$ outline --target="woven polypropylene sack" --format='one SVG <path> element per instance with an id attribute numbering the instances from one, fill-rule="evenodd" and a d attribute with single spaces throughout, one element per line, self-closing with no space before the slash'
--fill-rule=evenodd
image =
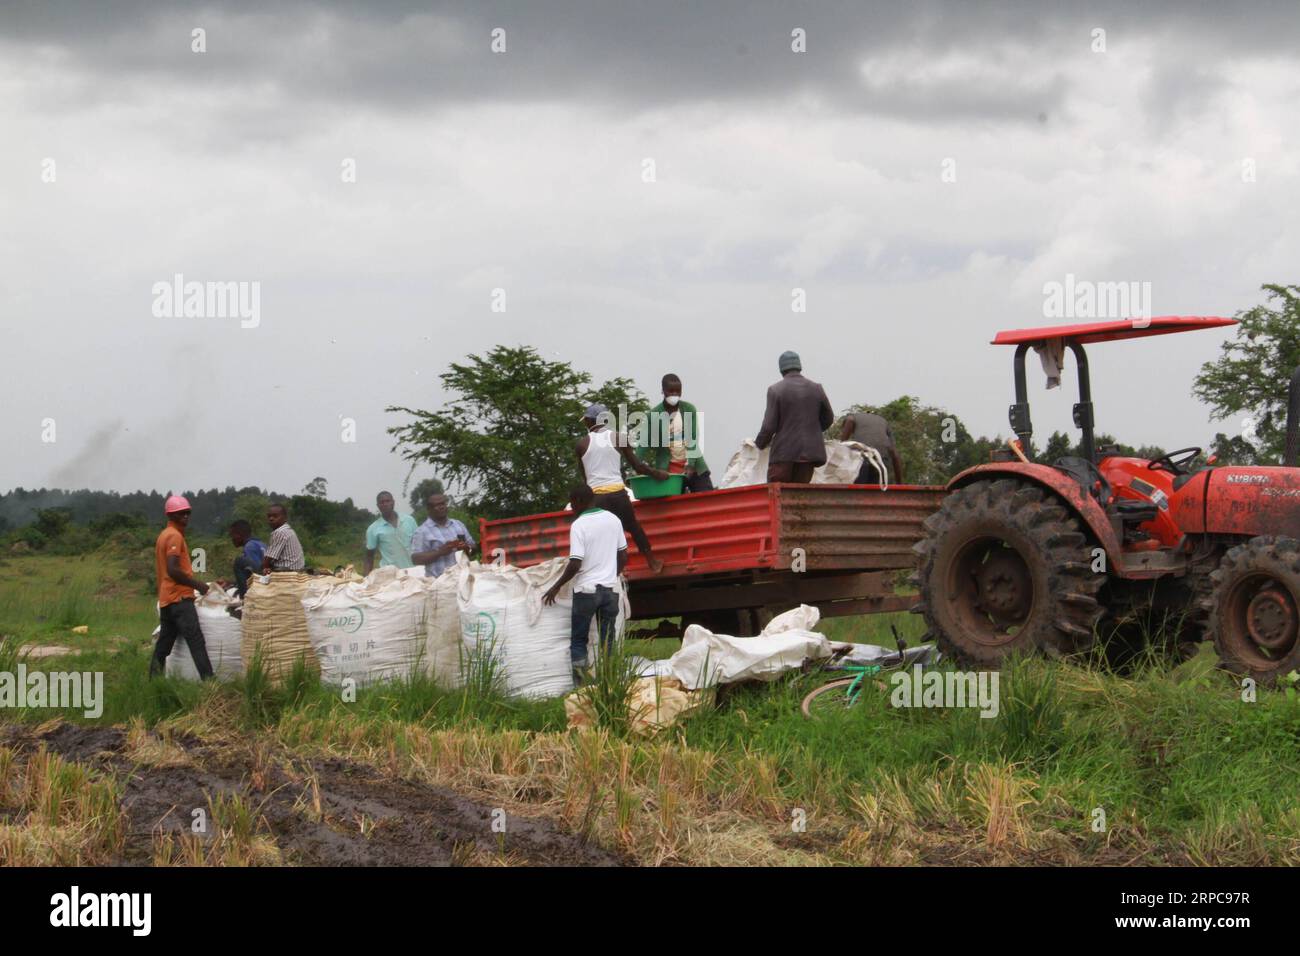
<path id="1" fill-rule="evenodd" d="M 325 582 L 309 584 L 303 602 L 309 636 L 321 668 L 322 681 L 336 686 L 351 678 L 357 687 L 391 680 L 407 680 L 428 675 L 425 658 L 427 585 L 422 577 L 396 574 L 384 575 L 376 572 L 362 582 L 340 583 Z"/>
<path id="2" fill-rule="evenodd" d="M 242 648 L 242 625 L 241 620 L 230 615 L 228 609 L 239 604 L 237 600 L 213 585 L 206 594 L 195 601 L 196 611 L 206 650 L 216 678 L 222 681 L 232 680 L 243 675 Z M 177 638 L 164 667 L 167 677 L 198 681 L 200 677 L 184 638 Z"/>
<path id="3" fill-rule="evenodd" d="M 571 602 L 558 600 L 553 606 L 543 604 L 544 592 L 560 573 L 566 558 L 560 558 L 529 568 L 473 563 L 465 571 L 458 586 L 463 668 L 474 683 L 486 683 L 482 675 L 491 674 L 499 678 L 501 688 L 507 695 L 539 698 L 559 696 L 573 690 L 572 667 L 570 656 Z"/>
<path id="4" fill-rule="evenodd" d="M 458 594 L 462 577 L 469 563 L 462 553 L 457 563 L 435 578 L 430 578 L 426 595 L 426 659 L 429 672 L 438 685 L 447 688 L 456 688 L 462 685 L 462 635 L 459 598 Z"/>
<path id="5" fill-rule="evenodd" d="M 242 659 L 246 671 L 258 659 L 263 672 L 273 681 L 280 681 L 289 674 L 299 659 L 303 659 L 309 671 L 319 673 L 319 664 L 311 644 L 302 599 L 313 576 L 300 572 L 273 572 L 265 585 L 258 578 L 252 582 L 245 596 L 242 633 Z"/>

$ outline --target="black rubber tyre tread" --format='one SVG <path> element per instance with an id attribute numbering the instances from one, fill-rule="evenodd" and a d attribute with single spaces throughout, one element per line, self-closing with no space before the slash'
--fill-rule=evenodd
<path id="1" fill-rule="evenodd" d="M 1096 626 L 1103 610 L 1096 599 L 1106 575 L 1092 570 L 1092 547 L 1077 518 L 1057 499 L 1035 485 L 1011 479 L 974 482 L 947 495 L 938 511 L 925 520 L 926 535 L 914 548 L 918 556 L 919 611 L 943 652 L 964 667 L 996 666 L 1011 652 L 1036 652 L 1055 657 L 1087 650 L 1096 638 Z M 959 540 L 975 526 L 1005 528 L 1009 538 L 1018 539 L 1017 549 L 1029 566 L 1035 594 L 1029 617 L 1012 640 L 995 647 L 980 643 L 962 631 L 955 615 L 946 612 L 945 595 L 938 593 L 944 576 L 935 561 L 954 558 L 955 554 L 945 554 L 945 540 Z"/>
<path id="2" fill-rule="evenodd" d="M 1277 578 L 1290 592 L 1293 600 L 1300 604 L 1300 541 L 1290 537 L 1259 536 L 1230 549 L 1211 575 L 1211 588 L 1202 605 L 1207 615 L 1207 638 L 1213 641 L 1220 667 L 1237 674 L 1251 677 L 1263 686 L 1272 686 L 1278 679 L 1293 670 L 1300 670 L 1300 639 L 1289 652 L 1267 667 L 1239 654 L 1222 602 L 1232 586 L 1244 576 L 1256 573 L 1267 573 Z"/>

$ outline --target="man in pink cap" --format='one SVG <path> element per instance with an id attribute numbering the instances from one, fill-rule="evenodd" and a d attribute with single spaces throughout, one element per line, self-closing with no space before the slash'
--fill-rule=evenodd
<path id="1" fill-rule="evenodd" d="M 184 639 L 201 679 L 212 678 L 213 673 L 194 603 L 194 591 L 206 594 L 209 586 L 193 578 L 193 571 L 188 547 L 184 535 L 191 513 L 190 503 L 182 496 L 172 495 L 165 502 L 165 511 L 168 523 L 157 539 L 155 550 L 161 628 L 150 664 L 150 678 L 161 672 L 177 638 Z"/>

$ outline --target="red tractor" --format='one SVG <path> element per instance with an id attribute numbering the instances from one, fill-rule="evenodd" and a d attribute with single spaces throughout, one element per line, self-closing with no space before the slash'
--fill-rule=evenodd
<path id="1" fill-rule="evenodd" d="M 1085 344 L 1232 325 L 1236 320 L 1216 317 L 1161 317 L 1001 332 L 992 344 L 1014 345 L 1015 404 L 1010 407 L 1010 424 L 1019 440 L 993 462 L 968 469 L 953 479 L 940 509 L 926 521 L 926 536 L 916 547 L 919 557 L 920 612 L 943 650 L 968 666 L 995 666 L 1013 651 L 1071 655 L 1101 644 L 1111 662 L 1123 664 L 1139 653 L 1168 653 L 1184 658 L 1202 640 L 1212 640 L 1224 667 L 1268 684 L 1300 665 L 1300 469 L 1295 468 L 1300 424 L 1300 368 L 1290 381 L 1285 467 L 1191 467 L 1203 450 L 1185 447 L 1153 460 L 1124 457 L 1094 444 L 1094 419 Z M 1080 388 L 1072 419 L 1081 432 L 1080 455 L 1048 464 L 1029 461 L 1022 453 L 1032 434 L 1024 365 L 1032 347 L 1061 360 L 1066 348 L 1074 354 Z"/>

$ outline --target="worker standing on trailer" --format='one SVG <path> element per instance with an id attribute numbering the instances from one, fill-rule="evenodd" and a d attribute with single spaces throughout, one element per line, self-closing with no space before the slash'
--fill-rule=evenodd
<path id="1" fill-rule="evenodd" d="M 889 469 L 888 482 L 903 483 L 903 466 L 895 444 L 892 428 L 884 417 L 873 413 L 860 411 L 847 414 L 842 424 L 839 437 L 840 442 L 854 441 L 876 450 Z M 855 480 L 854 484 L 880 484 L 882 476 L 870 459 L 865 459 Z"/>
<path id="2" fill-rule="evenodd" d="M 417 531 L 417 524 L 411 515 L 399 515 L 395 508 L 394 498 L 389 491 L 381 491 L 376 500 L 380 516 L 366 530 L 366 575 L 374 570 L 377 553 L 380 567 L 391 566 L 404 569 L 412 567 L 414 563 L 412 557 L 413 540 Z"/>
<path id="3" fill-rule="evenodd" d="M 694 405 L 681 399 L 682 383 L 676 374 L 668 373 L 662 379 L 663 401 L 650 410 L 648 434 L 644 445 L 636 448 L 636 455 L 653 467 L 667 470 L 668 474 L 680 474 L 684 476 L 684 489 L 688 492 L 700 492 L 713 490 L 709 468 L 699 449 L 699 413 Z"/>
<path id="4" fill-rule="evenodd" d="M 263 559 L 263 573 L 275 571 L 301 571 L 305 569 L 305 557 L 300 541 L 288 522 L 287 508 L 282 504 L 273 502 L 268 508 L 266 517 L 269 525 L 273 529 Z"/>
<path id="5" fill-rule="evenodd" d="M 767 478 L 769 483 L 788 482 L 811 483 L 814 470 L 827 461 L 823 434 L 834 422 L 834 413 L 823 387 L 803 376 L 800 357 L 794 351 L 786 351 L 780 356 L 778 364 L 783 379 L 768 388 L 765 417 L 754 443 L 759 449 L 770 448 Z"/>
<path id="6" fill-rule="evenodd" d="M 194 579 L 189 550 L 184 536 L 191 514 L 191 507 L 186 498 L 172 494 L 165 503 L 166 527 L 156 540 L 155 551 L 160 627 L 159 634 L 149 666 L 150 679 L 162 672 L 177 638 L 184 640 L 201 679 L 206 680 L 214 676 L 195 606 L 194 593 L 206 594 L 210 586 Z"/>
<path id="7" fill-rule="evenodd" d="M 546 605 L 553 605 L 560 590 L 570 580 L 574 580 L 571 621 L 571 660 L 575 684 L 583 684 L 587 669 L 589 633 L 592 619 L 596 618 L 601 652 L 608 651 L 614 642 L 619 604 L 618 580 L 626 564 L 628 554 L 623 526 L 614 513 L 596 506 L 590 486 L 578 484 L 570 492 L 570 505 L 576 517 L 570 528 L 569 559 L 561 576 L 542 598 Z"/>
<path id="8" fill-rule="evenodd" d="M 649 475 L 660 481 L 668 479 L 668 472 L 648 466 L 636 456 L 624 435 L 613 432 L 606 426 L 611 414 L 603 404 L 595 403 L 588 406 L 582 420 L 589 433 L 577 441 L 576 452 L 586 482 L 593 492 L 596 506 L 612 513 L 619 519 L 623 527 L 633 538 L 652 571 L 657 574 L 662 571 L 663 561 L 654 556 L 648 537 L 637 520 L 622 478 L 621 464 L 625 460 L 638 474 Z"/>

